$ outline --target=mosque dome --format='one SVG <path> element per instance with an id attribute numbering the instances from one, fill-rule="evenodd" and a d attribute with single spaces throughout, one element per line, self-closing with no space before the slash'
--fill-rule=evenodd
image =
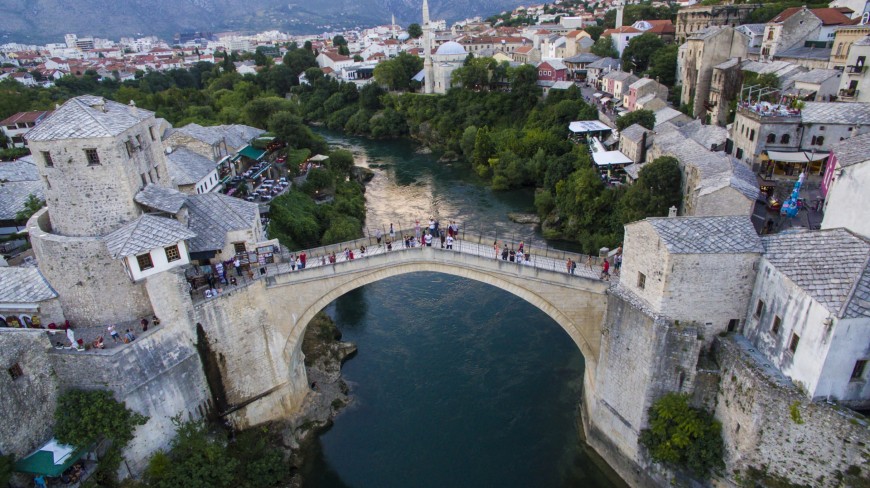
<path id="1" fill-rule="evenodd" d="M 407 32 L 403 32 L 398 35 L 398 40 L 402 42 L 403 42 L 409 39 L 410 36 L 409 35 Z"/>
<path id="2" fill-rule="evenodd" d="M 457 42 L 453 41 L 448 41 L 437 48 L 435 55 L 463 55 L 467 53 L 465 48 Z"/>

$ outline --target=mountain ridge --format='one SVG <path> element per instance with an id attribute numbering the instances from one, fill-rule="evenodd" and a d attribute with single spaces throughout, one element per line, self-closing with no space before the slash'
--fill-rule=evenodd
<path id="1" fill-rule="evenodd" d="M 269 30 L 277 30 L 294 34 L 309 34 L 389 24 L 392 13 L 400 25 L 406 26 L 413 22 L 421 22 L 422 1 L 400 0 L 338 0 L 320 5 L 296 0 L 0 0 L 0 43 L 17 42 L 25 44 L 42 44 L 50 42 L 62 42 L 65 33 L 113 39 L 154 35 L 170 42 L 177 32 L 234 32 L 251 33 Z M 488 16 L 521 5 L 517 0 L 477 0 L 470 2 L 459 0 L 435 0 L 430 2 L 430 10 L 434 19 L 446 19 L 448 23 L 477 15 Z"/>

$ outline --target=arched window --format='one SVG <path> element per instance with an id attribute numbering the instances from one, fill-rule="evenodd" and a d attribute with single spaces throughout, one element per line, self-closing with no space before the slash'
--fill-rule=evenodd
<path id="1" fill-rule="evenodd" d="M 789 143 L 790 139 L 790 135 L 788 134 L 783 134 L 781 137 L 780 141 L 782 144 L 786 144 Z"/>
<path id="2" fill-rule="evenodd" d="M 838 44 L 836 52 L 836 56 L 840 56 L 842 52 L 843 47 L 843 43 L 842 42 Z"/>
<path id="3" fill-rule="evenodd" d="M 771 133 L 772 134 L 768 134 L 766 143 L 774 143 L 776 138 L 775 134 Z"/>

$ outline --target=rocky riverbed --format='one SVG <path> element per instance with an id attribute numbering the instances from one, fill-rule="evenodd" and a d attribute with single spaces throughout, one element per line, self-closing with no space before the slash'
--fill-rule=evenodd
<path id="1" fill-rule="evenodd" d="M 350 402 L 347 385 L 341 376 L 341 366 L 343 362 L 354 355 L 358 348 L 353 344 L 341 341 L 341 334 L 331 319 L 322 312 L 313 318 L 306 331 L 302 346 L 308 378 L 312 390 L 305 399 L 300 412 L 287 420 L 283 426 L 282 439 L 282 446 L 289 451 L 289 461 L 295 473 L 286 486 L 293 487 L 301 487 L 303 483 L 301 468 L 307 460 L 306 454 L 310 451 L 309 447 L 319 434 L 329 428 L 335 415 Z"/>

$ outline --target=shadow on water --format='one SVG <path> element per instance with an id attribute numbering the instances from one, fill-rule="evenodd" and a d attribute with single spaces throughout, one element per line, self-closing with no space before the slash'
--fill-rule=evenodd
<path id="1" fill-rule="evenodd" d="M 336 418 L 333 427 L 315 442 L 304 474 L 305 486 L 318 488 L 371 487 L 470 487 L 489 486 L 544 487 L 581 486 L 590 488 L 624 486 L 618 478 L 584 449 L 578 427 L 577 407 L 581 395 L 584 364 L 582 354 L 567 334 L 554 321 L 532 305 L 500 289 L 474 281 L 436 273 L 413 273 L 386 279 L 340 297 L 326 309 L 348 341 L 356 343 L 360 352 L 343 366 L 343 374 L 351 386 L 352 404 Z"/>

